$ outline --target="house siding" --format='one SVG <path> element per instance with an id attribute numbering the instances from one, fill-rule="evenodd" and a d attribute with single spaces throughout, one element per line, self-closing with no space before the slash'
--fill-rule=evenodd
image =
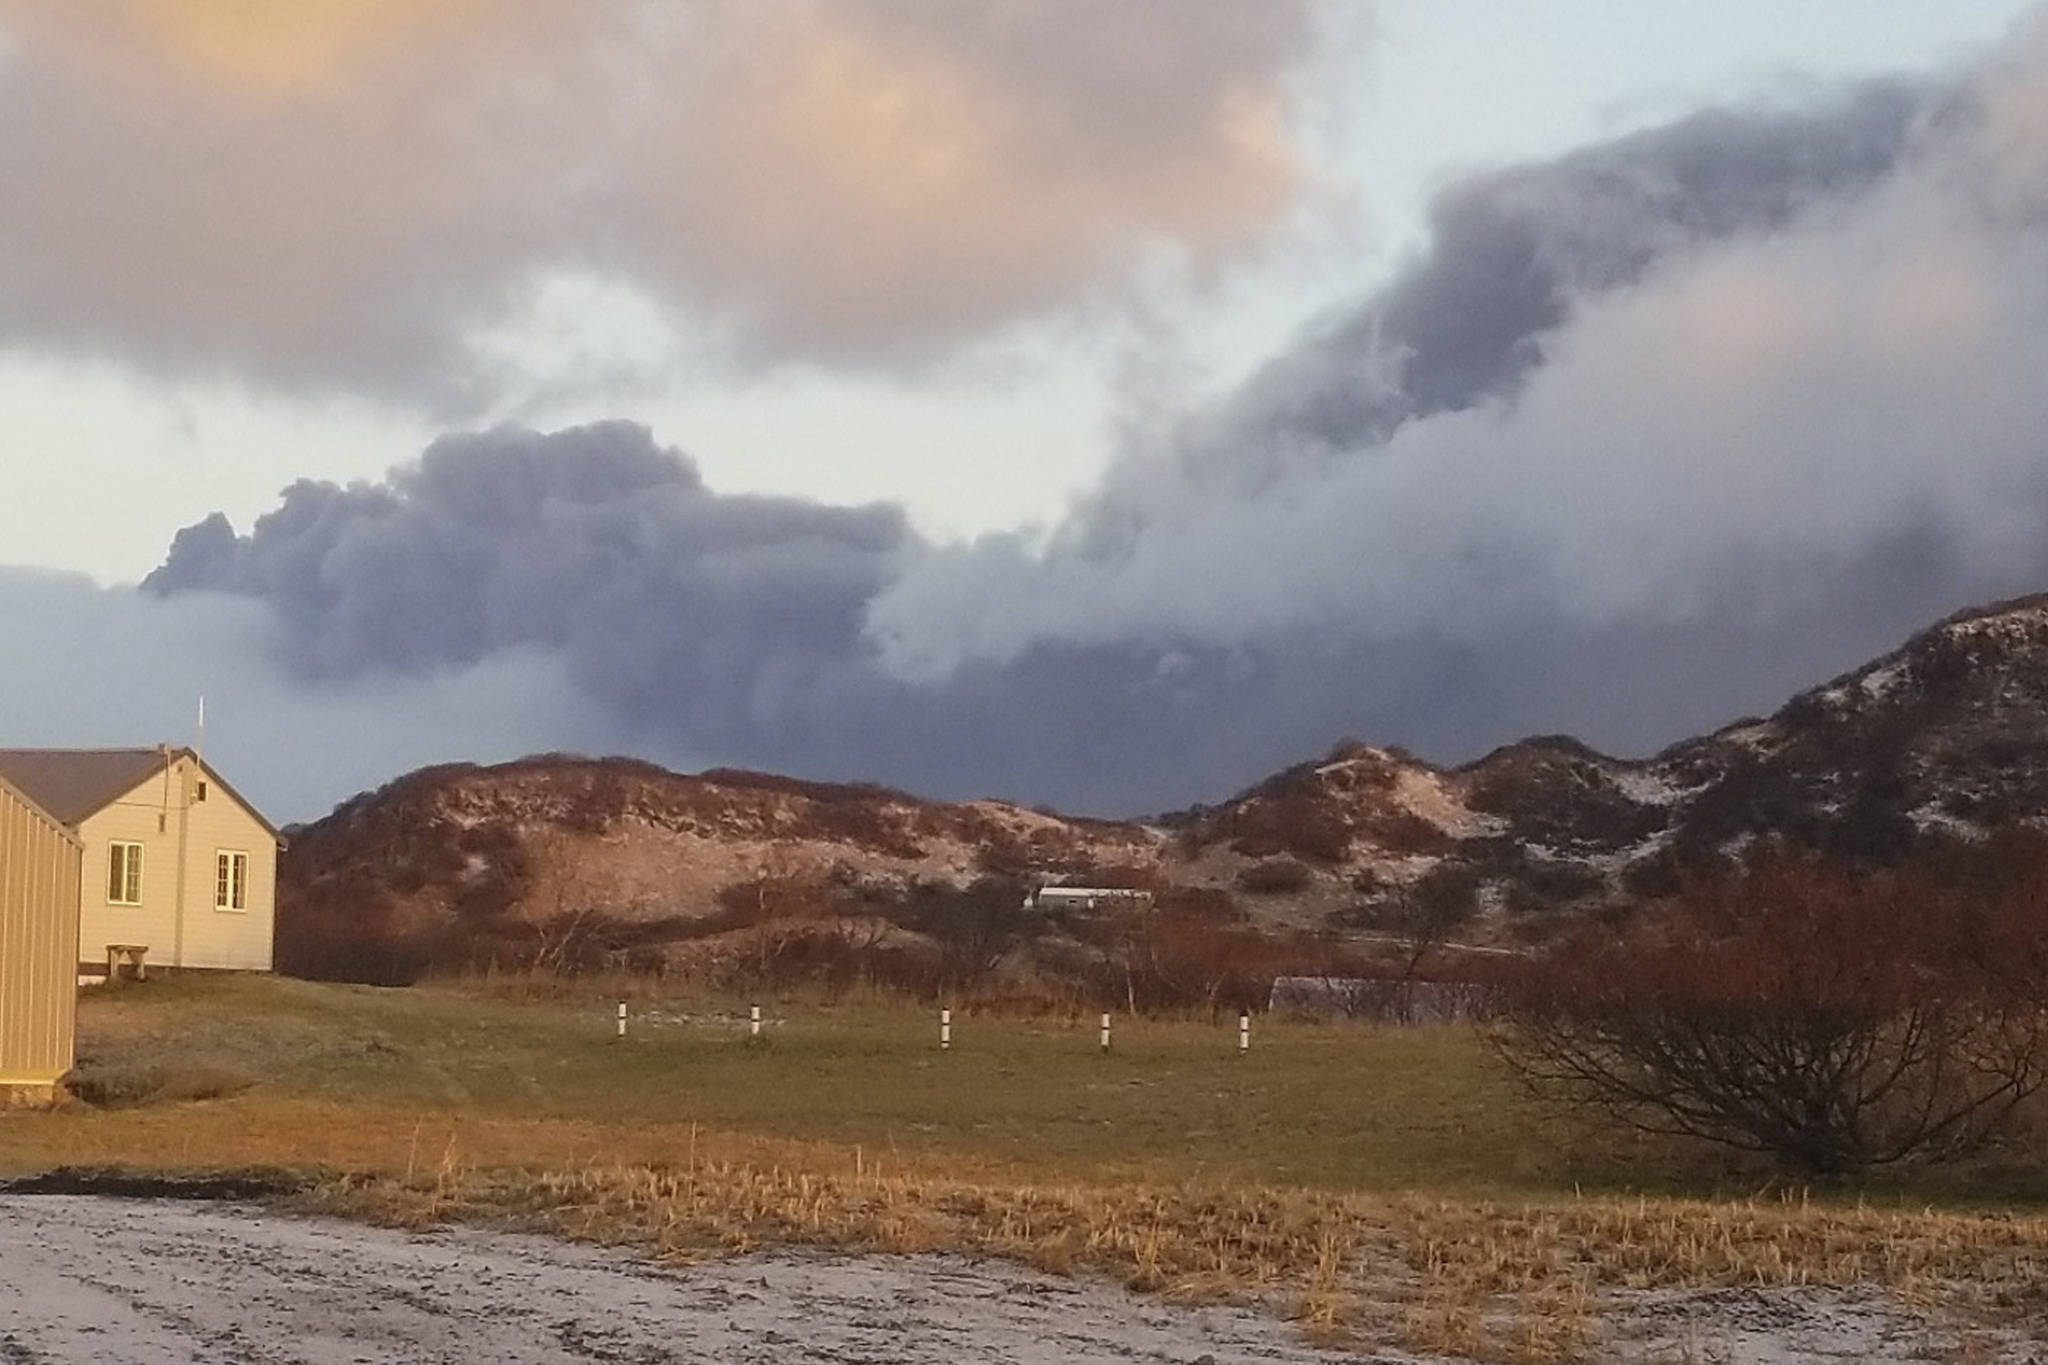
<path id="1" fill-rule="evenodd" d="M 257 818 L 216 783 L 210 781 L 207 799 L 189 806 L 186 917 L 183 966 L 270 972 L 273 962 L 277 845 L 275 837 Z M 241 912 L 216 910 L 216 853 L 222 850 L 248 854 L 247 908 Z M 196 764 L 186 759 L 188 781 L 201 780 Z"/>
<path id="2" fill-rule="evenodd" d="M 81 822 L 77 830 L 84 844 L 84 883 L 79 901 L 80 951 L 86 962 L 103 963 L 108 944 L 145 945 L 149 964 L 177 967 L 267 971 L 272 968 L 277 846 L 270 829 L 188 756 L 179 756 L 165 772 L 159 772 Z M 144 848 L 140 905 L 110 902 L 108 876 L 112 844 L 118 841 L 139 843 Z M 225 911 L 215 909 L 216 851 L 244 852 L 250 860 L 246 911 Z M 206 797 L 198 800 L 199 783 L 206 782 Z"/>
<path id="3" fill-rule="evenodd" d="M 81 868 L 79 845 L 70 834 L 7 785 L 0 782 L 0 1098 L 44 1096 L 74 1063 L 77 937 Z"/>

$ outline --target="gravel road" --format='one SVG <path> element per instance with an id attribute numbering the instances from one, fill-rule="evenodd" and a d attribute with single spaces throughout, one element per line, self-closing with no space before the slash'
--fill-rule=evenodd
<path id="1" fill-rule="evenodd" d="M 412 1234 L 335 1221 L 286 1217 L 243 1206 L 61 1195 L 0 1195 L 0 1365 L 87 1361 L 118 1365 L 200 1362 L 412 1363 L 703 1362 L 739 1365 L 965 1365 L 971 1362 L 1162 1362 L 1242 1365 L 1346 1360 L 1305 1346 L 1286 1324 L 1239 1310 L 1171 1307 L 1095 1281 L 1047 1277 L 1016 1267 L 945 1256 L 860 1258 L 770 1254 L 667 1271 L 618 1253 L 537 1237 L 462 1230 Z"/>

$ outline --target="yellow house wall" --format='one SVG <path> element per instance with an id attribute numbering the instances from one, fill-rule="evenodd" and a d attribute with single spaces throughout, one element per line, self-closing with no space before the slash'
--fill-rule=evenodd
<path id="1" fill-rule="evenodd" d="M 273 963 L 277 845 L 275 838 L 249 811 L 210 779 L 207 799 L 189 806 L 186 921 L 183 966 L 268 971 Z M 240 912 L 216 910 L 216 852 L 241 851 L 249 856 L 247 910 Z M 196 781 L 201 776 L 196 765 L 185 759 L 187 781 Z"/>
<path id="2" fill-rule="evenodd" d="M 38 1090 L 48 1087 L 73 1066 L 80 854 L 69 835 L 10 789 L 0 783 L 0 1095 L 17 1087 Z"/>
<path id="3" fill-rule="evenodd" d="M 175 936 L 179 806 L 176 785 L 167 788 L 160 773 L 81 822 L 75 829 L 84 846 L 79 905 L 79 957 L 82 962 L 104 962 L 109 943 L 147 946 L 151 962 L 170 963 Z M 143 846 L 140 905 L 117 904 L 109 900 L 110 846 L 115 840 L 139 843 Z"/>
<path id="4" fill-rule="evenodd" d="M 108 944 L 146 945 L 150 964 L 203 968 L 269 971 L 272 966 L 276 870 L 276 840 L 259 820 L 189 759 L 177 759 L 168 778 L 158 773 L 81 823 L 77 830 L 84 845 L 85 876 L 80 899 L 80 953 L 84 961 L 103 962 Z M 144 846 L 141 905 L 131 906 L 109 902 L 110 845 L 116 841 L 138 842 Z M 238 912 L 216 910 L 216 852 L 240 851 L 249 855 L 248 909 Z M 196 799 L 199 781 L 208 784 L 205 800 Z"/>

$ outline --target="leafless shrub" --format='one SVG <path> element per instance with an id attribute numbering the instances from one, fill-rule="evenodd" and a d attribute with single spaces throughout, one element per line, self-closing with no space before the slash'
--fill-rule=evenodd
<path id="1" fill-rule="evenodd" d="M 985 876 L 964 887 L 923 884 L 912 889 L 894 913 L 900 924 L 926 936 L 937 946 L 941 983 L 948 988 L 973 988 L 985 982 L 1018 946 L 1043 930 L 1041 917 L 1024 908 L 1024 884 L 1009 878 Z"/>
<path id="2" fill-rule="evenodd" d="M 1313 793 L 1288 791 L 1263 799 L 1259 804 L 1234 812 L 1226 823 L 1224 832 L 1237 852 L 1254 858 L 1288 854 L 1327 864 L 1339 863 L 1350 851 L 1353 832 L 1340 813 Z"/>
<path id="3" fill-rule="evenodd" d="M 1577 936 L 1513 983 L 1509 1026 L 1496 1036 L 1502 1055 L 1536 1086 L 1601 1109 L 1645 1131 L 1688 1135 L 1763 1153 L 1808 1172 L 1839 1173 L 1880 1164 L 1956 1156 L 1986 1144 L 2048 1076 L 2048 861 L 1986 875 L 1973 884 L 1902 872 L 1852 873 L 1801 855 L 1772 851 L 1731 877 L 1692 885 L 1671 906 L 1620 934 Z"/>
<path id="4" fill-rule="evenodd" d="M 1161 884 L 1156 893 L 1155 904 L 1159 910 L 1184 916 L 1191 921 L 1207 921 L 1219 924 L 1234 924 L 1246 922 L 1248 915 L 1229 893 L 1218 888 Z"/>
<path id="5" fill-rule="evenodd" d="M 1238 874 L 1237 881 L 1240 888 L 1249 893 L 1263 895 L 1292 894 L 1305 889 L 1311 880 L 1310 870 L 1296 859 L 1284 856 L 1271 858 L 1247 866 Z"/>

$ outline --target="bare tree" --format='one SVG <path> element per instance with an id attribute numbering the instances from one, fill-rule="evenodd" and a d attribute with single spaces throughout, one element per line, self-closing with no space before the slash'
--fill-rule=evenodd
<path id="1" fill-rule="evenodd" d="M 939 950 L 939 966 L 944 983 L 957 987 L 972 987 L 992 976 L 1006 957 L 1037 930 L 1036 915 L 1024 908 L 1024 886 L 1013 878 L 982 876 L 963 888 L 924 883 L 912 889 L 901 913 L 906 926 L 929 937 Z"/>
<path id="2" fill-rule="evenodd" d="M 1402 950 L 1401 982 L 1404 986 L 1413 981 L 1425 961 L 1448 943 L 1451 935 L 1478 911 L 1479 878 L 1471 870 L 1442 862 L 1414 882 L 1398 889 L 1379 915 L 1379 923 L 1400 943 Z"/>
<path id="3" fill-rule="evenodd" d="M 1494 1037 L 1506 1059 L 1537 1087 L 1601 1109 L 1644 1131 L 1688 1135 L 1766 1154 L 1811 1173 L 1837 1173 L 1894 1162 L 1955 1156 L 1984 1144 L 2048 1075 L 2048 980 L 2043 974 L 2048 918 L 2039 884 L 1970 895 L 1908 873 L 1853 874 L 1781 852 L 1759 860 L 1729 880 L 1690 888 L 1677 904 L 1619 937 L 1580 937 L 1522 975 L 1510 990 L 1507 1023 Z"/>

